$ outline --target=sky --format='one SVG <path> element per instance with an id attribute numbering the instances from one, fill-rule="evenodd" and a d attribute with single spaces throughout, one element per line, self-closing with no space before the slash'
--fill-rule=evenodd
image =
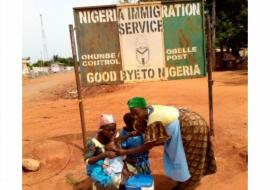
<path id="1" fill-rule="evenodd" d="M 48 57 L 52 59 L 52 56 L 57 54 L 62 57 L 72 57 L 71 49 L 69 33 L 68 24 L 74 24 L 73 13 L 73 7 L 87 6 L 98 5 L 105 5 L 116 4 L 118 0 L 56 0 L 23 0 L 23 18 L 22 55 L 24 57 L 29 57 L 31 58 L 30 62 L 33 63 L 42 58 L 43 53 L 43 46 L 41 29 L 40 14 L 42 14 L 44 30 L 45 30 L 46 41 L 48 52 Z"/>

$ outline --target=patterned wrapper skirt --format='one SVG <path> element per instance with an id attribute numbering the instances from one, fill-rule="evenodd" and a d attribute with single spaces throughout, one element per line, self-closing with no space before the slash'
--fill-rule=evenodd
<path id="1" fill-rule="evenodd" d="M 193 189 L 198 183 L 202 177 L 206 175 L 215 173 L 217 169 L 214 155 L 213 144 L 210 137 L 210 129 L 207 123 L 202 116 L 195 112 L 188 110 L 184 109 L 180 109 L 179 112 L 180 112 L 179 121 L 180 122 L 182 139 L 188 165 L 189 170 L 191 177 L 188 181 L 179 183 L 178 185 L 178 189 L 185 190 Z M 147 127 L 145 134 L 146 143 L 155 141 L 158 142 L 164 142 L 170 138 L 166 133 L 165 127 L 161 124 L 162 125 L 156 124 L 158 125 L 151 125 Z"/>

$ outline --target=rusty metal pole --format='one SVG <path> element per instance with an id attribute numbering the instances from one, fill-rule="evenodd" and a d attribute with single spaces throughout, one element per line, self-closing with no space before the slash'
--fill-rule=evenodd
<path id="1" fill-rule="evenodd" d="M 75 45 L 74 33 L 74 29 L 72 24 L 69 25 L 70 36 L 72 52 L 74 65 L 75 76 L 76 80 L 77 90 L 79 106 L 80 114 L 81 124 L 82 134 L 84 150 L 86 149 L 86 129 L 85 124 L 84 111 L 82 99 L 81 90 L 81 86 L 80 81 L 78 68 L 77 55 Z"/>
<path id="2" fill-rule="evenodd" d="M 211 42 L 212 44 L 212 66 L 215 70 L 216 66 L 216 49 L 215 45 L 216 33 L 216 27 L 215 29 L 216 25 L 216 0 L 212 0 L 212 20 L 211 18 L 212 22 L 211 21 L 212 25 L 211 23 L 212 28 L 211 26 L 212 32 L 211 34 L 212 38 Z"/>
<path id="3" fill-rule="evenodd" d="M 214 136 L 214 127 L 213 110 L 213 92 L 212 85 L 213 87 L 212 72 L 212 65 L 213 61 L 212 50 L 212 42 L 210 18 L 209 14 L 208 13 L 206 17 L 207 25 L 207 42 L 208 62 L 207 66 L 208 74 L 208 85 L 209 103 L 209 118 L 210 132 L 211 136 Z"/>

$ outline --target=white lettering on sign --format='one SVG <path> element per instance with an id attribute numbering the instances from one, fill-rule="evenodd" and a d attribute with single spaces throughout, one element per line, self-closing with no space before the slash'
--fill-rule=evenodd
<path id="1" fill-rule="evenodd" d="M 142 80 L 153 79 L 155 78 L 155 73 L 154 69 L 150 68 L 151 69 L 144 69 L 128 70 L 124 70 L 120 71 L 120 79 L 124 81 L 138 80 Z"/>
<path id="2" fill-rule="evenodd" d="M 169 17 L 190 16 L 196 16 L 201 14 L 200 12 L 201 6 L 200 8 L 200 3 L 187 3 L 183 4 L 177 4 L 163 5 L 163 11 L 161 11 L 161 7 L 157 5 L 153 6 L 150 5 L 146 6 L 129 7 L 127 10 L 127 14 L 123 13 L 121 8 L 105 9 L 84 10 L 78 11 L 79 20 L 80 24 L 99 23 L 110 22 L 114 22 L 118 21 L 118 19 L 121 21 L 128 21 L 142 19 L 149 19 L 165 17 Z"/>
<path id="3" fill-rule="evenodd" d="M 81 56 L 82 60 L 89 60 L 96 59 L 94 60 L 105 59 L 115 59 L 116 57 L 115 53 L 104 53 L 102 54 L 86 54 Z"/>
<path id="4" fill-rule="evenodd" d="M 173 61 L 187 59 L 187 54 L 180 54 L 178 55 L 167 55 L 166 57 L 167 61 L 171 61 L 172 60 Z"/>
<path id="5" fill-rule="evenodd" d="M 181 66 L 180 66 L 164 68 L 159 68 L 158 71 L 158 77 L 160 78 L 164 77 L 166 78 L 171 77 L 175 77 L 192 76 L 201 75 L 201 72 L 198 64 L 195 65 Z"/>
<path id="6" fill-rule="evenodd" d="M 120 65 L 120 63 L 116 57 L 116 53 L 104 53 L 102 54 L 86 54 L 81 56 L 82 61 L 82 65 L 83 67 L 92 66 L 98 66 L 115 65 Z"/>
<path id="7" fill-rule="evenodd" d="M 200 3 L 186 3 L 184 4 L 176 4 L 164 5 L 163 8 L 163 17 L 172 17 L 189 16 L 195 16 L 200 15 L 200 11 L 201 7 L 200 8 Z"/>
<path id="8" fill-rule="evenodd" d="M 132 7 L 128 8 L 128 18 L 126 19 L 130 20 L 141 19 L 158 18 L 162 15 L 161 14 L 160 6 L 158 5 L 154 6 L 144 6 Z"/>
<path id="9" fill-rule="evenodd" d="M 188 53 L 192 53 L 197 52 L 197 47 L 193 46 L 193 47 L 182 48 L 168 49 L 166 51 L 167 54 L 173 54 Z"/>
<path id="10" fill-rule="evenodd" d="M 166 79 L 180 77 L 185 77 L 192 76 L 201 75 L 201 72 L 198 64 L 194 64 L 196 65 L 174 66 L 170 67 L 153 69 L 154 68 L 143 69 L 125 70 L 121 70 L 120 73 L 120 80 L 122 81 L 151 80 Z M 117 71 L 105 71 L 103 72 L 88 72 L 86 76 L 87 76 L 87 82 L 90 83 L 109 83 L 114 82 L 119 80 L 117 77 Z"/>
<path id="11" fill-rule="evenodd" d="M 187 59 L 187 55 L 191 53 L 196 53 L 197 51 L 197 47 L 193 46 L 194 47 L 180 48 L 170 49 L 166 49 L 166 60 L 169 61 L 174 61 L 178 60 Z"/>
<path id="12" fill-rule="evenodd" d="M 100 9 L 96 10 L 83 10 L 78 12 L 79 16 L 79 20 L 80 24 L 84 24 L 104 22 L 116 22 L 117 20 L 117 16 L 116 9 Z"/>
<path id="13" fill-rule="evenodd" d="M 152 20 L 150 21 L 143 21 L 120 23 L 118 25 L 119 34 L 122 35 L 126 35 L 140 33 L 146 33 L 157 32 L 161 32 L 162 30 L 162 20 Z"/>
<path id="14" fill-rule="evenodd" d="M 97 83 L 112 82 L 117 80 L 117 76 L 115 71 L 111 71 L 107 72 L 97 72 L 93 73 L 91 72 L 87 73 L 87 79 L 88 83 Z"/>
<path id="15" fill-rule="evenodd" d="M 99 66 L 114 65 L 120 65 L 120 62 L 116 59 L 112 60 L 96 60 L 82 61 L 82 66 L 86 67 L 91 66 Z"/>

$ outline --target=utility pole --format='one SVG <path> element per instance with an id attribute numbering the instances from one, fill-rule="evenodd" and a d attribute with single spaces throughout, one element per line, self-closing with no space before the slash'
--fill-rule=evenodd
<path id="1" fill-rule="evenodd" d="M 49 60 L 48 55 L 48 53 L 46 41 L 45 32 L 43 23 L 42 14 L 40 14 L 41 28 L 42 37 L 43 49 L 43 56 L 44 54 L 43 58 L 44 56 L 43 63 L 45 58 L 46 62 L 47 61 Z"/>

